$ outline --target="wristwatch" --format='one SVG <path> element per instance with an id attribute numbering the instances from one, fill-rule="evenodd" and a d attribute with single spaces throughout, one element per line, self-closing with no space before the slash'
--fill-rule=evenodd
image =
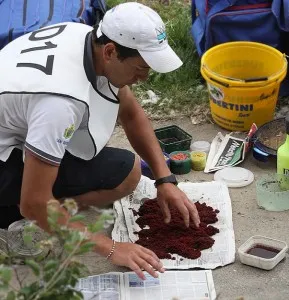
<path id="1" fill-rule="evenodd" d="M 157 179 L 154 184 L 155 186 L 156 187 L 157 187 L 162 184 L 165 183 L 174 183 L 172 184 L 177 185 L 178 183 L 176 178 L 174 174 L 171 174 L 171 175 Z"/>

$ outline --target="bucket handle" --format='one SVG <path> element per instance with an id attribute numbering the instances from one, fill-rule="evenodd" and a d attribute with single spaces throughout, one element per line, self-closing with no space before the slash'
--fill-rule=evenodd
<path id="1" fill-rule="evenodd" d="M 268 77 L 257 77 L 255 78 L 249 78 L 240 80 L 236 80 L 236 81 L 248 83 L 249 82 L 256 82 L 267 81 L 268 79 Z M 230 86 L 229 84 L 219 81 L 211 77 L 210 76 L 210 80 L 215 82 L 227 88 L 231 87 Z M 235 79 L 232 78 L 227 78 L 233 80 Z"/>
<path id="2" fill-rule="evenodd" d="M 225 83 L 222 82 L 210 77 L 210 80 L 215 82 L 219 84 L 220 85 L 225 86 L 223 87 L 229 88 L 229 84 Z"/>
<path id="3" fill-rule="evenodd" d="M 256 77 L 241 79 L 234 78 L 225 76 L 221 76 L 223 78 L 227 80 L 235 81 L 240 82 L 246 83 L 255 82 L 267 81 L 268 79 L 269 78 L 265 76 L 261 77 Z M 230 85 L 217 80 L 210 77 L 211 80 L 223 86 L 228 88 Z M 203 64 L 203 68 L 210 72 L 214 73 L 214 74 L 219 76 L 221 75 L 217 74 L 216 73 L 211 71 L 206 65 L 207 64 Z"/>
<path id="4" fill-rule="evenodd" d="M 268 77 L 258 77 L 254 78 L 252 78 L 242 79 L 246 82 L 254 82 L 267 81 L 268 79 Z"/>

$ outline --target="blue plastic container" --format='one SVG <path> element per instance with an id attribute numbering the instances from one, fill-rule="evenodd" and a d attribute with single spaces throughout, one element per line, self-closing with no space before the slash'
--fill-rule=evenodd
<path id="1" fill-rule="evenodd" d="M 149 177 L 149 178 L 154 180 L 155 179 L 148 165 L 145 161 L 141 159 L 141 165 L 142 175 Z M 167 164 L 170 169 L 170 158 L 168 154 L 164 152 L 164 156 Z"/>

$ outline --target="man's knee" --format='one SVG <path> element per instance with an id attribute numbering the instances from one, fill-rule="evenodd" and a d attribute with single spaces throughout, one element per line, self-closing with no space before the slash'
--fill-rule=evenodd
<path id="1" fill-rule="evenodd" d="M 126 194 L 127 195 L 133 192 L 137 186 L 140 180 L 141 176 L 141 167 L 140 160 L 137 155 L 135 158 L 134 164 L 132 169 L 128 175 L 120 185 L 116 187 L 116 190 L 122 194 Z"/>

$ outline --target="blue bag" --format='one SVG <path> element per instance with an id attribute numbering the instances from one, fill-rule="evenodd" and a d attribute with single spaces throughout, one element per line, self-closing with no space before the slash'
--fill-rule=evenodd
<path id="1" fill-rule="evenodd" d="M 198 52 L 200 56 L 208 49 L 214 46 L 225 42 L 234 41 L 251 41 L 260 42 L 274 47 L 280 49 L 281 45 L 281 31 L 276 18 L 272 11 L 272 2 L 276 0 L 192 0 L 192 27 L 191 32 Z"/>
<path id="2" fill-rule="evenodd" d="M 289 1 L 287 0 L 274 0 L 272 6 L 272 10 L 277 20 L 279 27 L 284 31 L 288 32 L 289 30 Z"/>
<path id="3" fill-rule="evenodd" d="M 207 50 L 216 45 L 232 41 L 251 41 L 263 43 L 271 46 L 289 55 L 289 0 L 192 0 L 192 24 L 191 33 L 193 37 L 197 51 L 200 56 Z M 289 71 L 280 88 L 279 96 L 289 96 Z"/>
<path id="4" fill-rule="evenodd" d="M 69 21 L 85 23 L 89 25 L 93 25 L 98 22 L 104 15 L 106 8 L 105 0 L 27 0 L 0 0 L 0 49 L 1 49 L 12 40 L 24 34 L 52 24 Z"/>

